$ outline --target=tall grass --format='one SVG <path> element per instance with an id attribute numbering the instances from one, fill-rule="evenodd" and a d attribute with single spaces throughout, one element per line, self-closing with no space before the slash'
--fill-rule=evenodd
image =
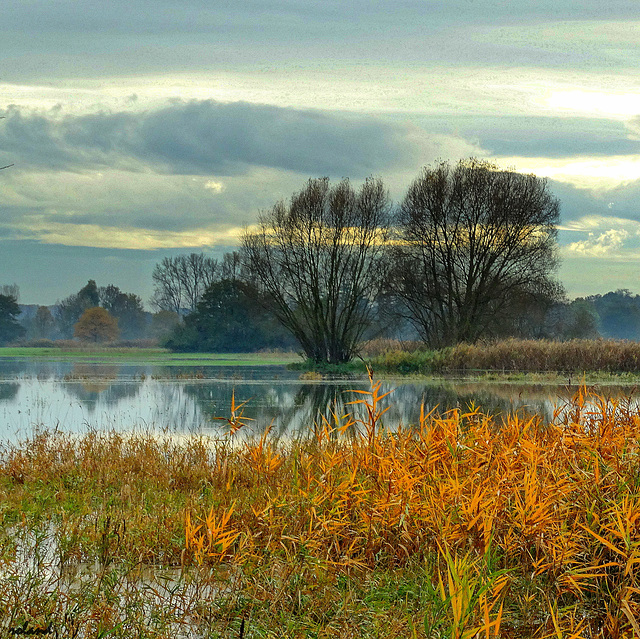
<path id="1" fill-rule="evenodd" d="M 236 636 L 244 619 L 249 637 L 585 637 L 619 638 L 635 636 L 640 620 L 640 411 L 631 401 L 606 400 L 583 389 L 569 402 L 559 407 L 551 424 L 517 415 L 498 420 L 478 409 L 426 415 L 410 427 L 385 424 L 387 398 L 373 379 L 370 391 L 359 394 L 347 415 L 336 414 L 311 427 L 309 437 L 295 441 L 274 439 L 268 429 L 257 439 L 236 441 L 244 426 L 241 405 L 227 421 L 229 433 L 218 440 L 90 433 L 77 439 L 52 431 L 5 450 L 0 463 L 2 542 L 0 549 L 0 619 L 4 631 L 23 623 L 52 625 L 80 637 Z M 142 567 L 175 566 L 173 577 L 144 578 Z M 81 579 L 68 579 L 89 563 L 94 567 Z"/>
<path id="2" fill-rule="evenodd" d="M 508 339 L 486 344 L 463 344 L 439 350 L 417 350 L 413 348 L 408 350 L 393 348 L 374 354 L 371 365 L 377 370 L 405 373 L 424 374 L 456 372 L 499 371 L 508 372 L 544 372 L 579 373 L 588 371 L 617 372 L 640 372 L 640 343 L 626 341 L 604 340 L 574 340 L 563 342 L 544 340 L 528 340 Z"/>

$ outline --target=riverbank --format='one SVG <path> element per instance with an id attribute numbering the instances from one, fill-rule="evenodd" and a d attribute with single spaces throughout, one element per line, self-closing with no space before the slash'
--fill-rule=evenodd
<path id="1" fill-rule="evenodd" d="M 0 347 L 0 359 L 33 359 L 45 361 L 67 361 L 71 362 L 105 364 L 122 362 L 148 364 L 163 366 L 241 366 L 286 365 L 300 361 L 300 356 L 295 353 L 285 352 L 239 353 L 175 353 L 162 348 L 110 347 L 78 345 L 72 348 L 38 347 Z"/>
<path id="2" fill-rule="evenodd" d="M 542 340 L 504 340 L 495 343 L 471 345 L 463 344 L 446 349 L 428 350 L 415 343 L 410 349 L 402 349 L 397 342 L 364 343 L 360 357 L 344 364 L 319 364 L 302 358 L 299 353 L 272 351 L 253 353 L 178 353 L 155 347 L 110 347 L 67 342 L 61 347 L 0 347 L 0 359 L 30 359 L 44 361 L 64 361 L 92 364 L 133 363 L 173 367 L 199 366 L 284 366 L 299 373 L 301 378 L 309 382 L 340 378 L 366 378 L 369 369 L 379 377 L 387 379 L 411 377 L 452 380 L 471 380 L 558 385 L 601 384 L 633 385 L 640 383 L 640 344 L 636 342 L 596 340 L 574 340 L 567 342 L 554 342 Z"/>
<path id="3" fill-rule="evenodd" d="M 388 433 L 379 426 L 387 401 L 376 382 L 359 396 L 368 418 L 338 417 L 315 426 L 305 438 L 282 441 L 265 434 L 249 441 L 234 441 L 244 426 L 241 409 L 229 415 L 225 433 L 216 438 L 113 432 L 74 435 L 42 430 L 31 439 L 3 449 L 0 459 L 0 625 L 5 634 L 17 629 L 55 629 L 61 637 L 239 637 L 243 621 L 246 637 L 336 638 L 457 637 L 630 636 L 640 614 L 636 569 L 640 559 L 640 532 L 637 525 L 639 470 L 640 415 L 631 401 L 614 403 L 579 391 L 548 426 L 539 417 L 495 419 L 476 409 L 422 417 L 414 427 Z"/>

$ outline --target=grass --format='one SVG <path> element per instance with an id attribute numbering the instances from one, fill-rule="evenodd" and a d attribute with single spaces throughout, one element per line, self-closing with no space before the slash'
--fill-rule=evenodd
<path id="1" fill-rule="evenodd" d="M 433 375 L 452 374 L 474 375 L 528 373 L 555 373 L 571 377 L 580 377 L 583 373 L 594 372 L 609 374 L 640 374 L 640 343 L 617 340 L 573 340 L 566 342 L 543 340 L 526 340 L 508 339 L 485 344 L 460 344 L 453 347 L 437 350 L 418 349 L 414 343 L 407 350 L 391 343 L 386 350 L 377 343 L 363 345 L 364 354 L 370 353 L 370 364 L 377 371 L 388 373 Z"/>
<path id="2" fill-rule="evenodd" d="M 55 628 L 62 637 L 239 637 L 243 619 L 246 637 L 432 638 L 475 639 L 494 637 L 620 638 L 640 635 L 640 410 L 630 401 L 606 400 L 583 389 L 557 410 L 553 423 L 514 415 L 498 420 L 476 408 L 439 415 L 425 413 L 410 429 L 384 423 L 389 398 L 372 378 L 370 391 L 360 391 L 348 414 L 311 426 L 308 438 L 278 441 L 268 431 L 256 439 L 243 439 L 244 405 L 232 405 L 227 435 L 217 439 L 137 433 L 89 432 L 78 437 L 47 430 L 18 445 L 6 445 L 0 460 L 0 626 L 5 635 L 14 628 Z"/>
<path id="3" fill-rule="evenodd" d="M 0 347 L 0 360 L 4 358 L 26 358 L 53 361 L 69 361 L 85 363 L 110 363 L 114 362 L 145 363 L 166 366 L 242 366 L 283 365 L 298 361 L 300 357 L 296 353 L 280 352 L 248 353 L 218 353 L 214 354 L 192 353 L 175 353 L 159 348 L 131 348 L 87 347 L 80 344 L 78 348 L 20 347 Z"/>

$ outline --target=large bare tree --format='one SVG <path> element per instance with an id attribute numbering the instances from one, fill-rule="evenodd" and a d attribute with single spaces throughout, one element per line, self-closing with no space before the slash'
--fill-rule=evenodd
<path id="1" fill-rule="evenodd" d="M 395 259 L 394 290 L 403 302 L 408 316 L 426 342 L 434 346 L 444 346 L 495 334 L 523 304 L 524 299 L 535 303 L 536 298 L 560 295 L 562 289 L 553 277 L 557 264 L 556 226 L 559 216 L 559 202 L 549 191 L 546 181 L 537 177 L 500 169 L 494 164 L 469 158 L 452 166 L 446 162 L 425 169 L 411 185 L 399 208 L 396 221 L 398 234 L 394 249 Z"/>
<path id="2" fill-rule="evenodd" d="M 386 267 L 386 244 L 390 220 L 390 208 L 388 195 L 381 180 L 369 178 L 357 192 L 346 178 L 332 187 L 327 178 L 309 180 L 306 186 L 288 202 L 281 202 L 260 216 L 258 229 L 246 232 L 243 237 L 243 255 L 251 277 L 266 292 L 269 306 L 278 319 L 296 338 L 308 358 L 316 362 L 342 363 L 352 358 L 359 341 L 371 321 L 375 301 L 384 282 Z"/>

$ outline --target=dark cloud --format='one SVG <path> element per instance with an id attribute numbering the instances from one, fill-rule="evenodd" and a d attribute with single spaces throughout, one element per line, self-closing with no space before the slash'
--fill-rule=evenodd
<path id="1" fill-rule="evenodd" d="M 201 175 L 236 175 L 245 173 L 251 166 L 268 167 L 316 175 L 361 177 L 416 161 L 423 149 L 417 149 L 408 125 L 387 122 L 371 117 L 344 117 L 317 112 L 242 103 L 225 104 L 208 100 L 176 103 L 158 110 L 141 113 L 100 113 L 88 115 L 59 117 L 55 115 L 28 114 L 13 106 L 6 111 L 6 119 L 0 125 L 0 157 L 9 159 L 20 168 L 39 167 L 73 170 L 101 167 L 140 169 L 146 168 L 169 173 Z"/>
<path id="2" fill-rule="evenodd" d="M 578 188 L 568 184 L 550 180 L 549 184 L 552 191 L 561 203 L 561 225 L 569 224 L 587 217 L 593 217 L 602 218 L 603 226 L 607 225 L 606 218 L 610 217 L 615 219 L 610 224 L 615 227 L 617 218 L 640 222 L 640 179 L 614 188 L 599 192 Z"/>

